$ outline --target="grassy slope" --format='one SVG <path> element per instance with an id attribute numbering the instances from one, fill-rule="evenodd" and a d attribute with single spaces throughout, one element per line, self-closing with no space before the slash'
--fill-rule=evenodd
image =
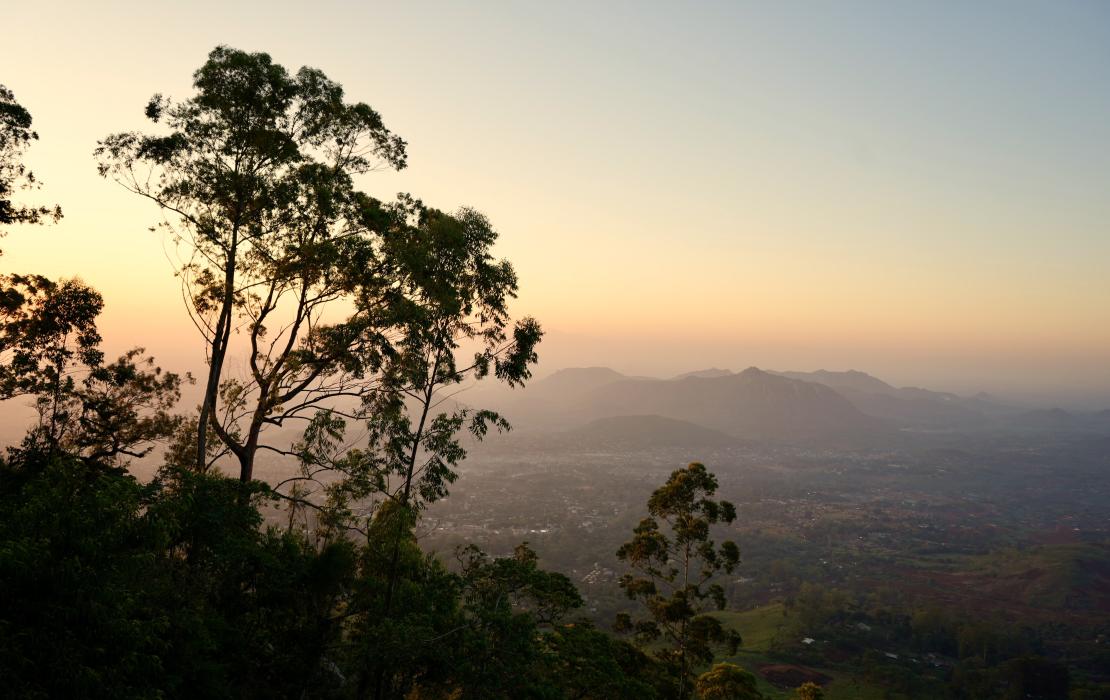
<path id="1" fill-rule="evenodd" d="M 779 689 L 766 682 L 758 673 L 758 667 L 765 664 L 783 663 L 782 659 L 771 656 L 771 642 L 786 622 L 781 602 L 741 612 L 722 612 L 714 614 L 728 628 L 737 630 L 743 638 L 743 644 L 737 655 L 720 659 L 743 667 L 756 675 L 759 681 L 759 689 L 768 699 L 783 700 L 793 697 L 793 691 Z M 867 700 L 885 698 L 884 689 L 841 670 L 826 668 L 816 668 L 834 679 L 825 689 L 826 700 Z"/>

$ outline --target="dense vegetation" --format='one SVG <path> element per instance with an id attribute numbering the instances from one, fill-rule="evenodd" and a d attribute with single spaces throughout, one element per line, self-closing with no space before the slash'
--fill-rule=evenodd
<path id="1" fill-rule="evenodd" d="M 458 568 L 453 572 L 415 547 L 408 522 L 397 565 L 400 572 L 392 614 L 382 615 L 391 562 L 391 535 L 401 511 L 379 513 L 363 542 L 341 537 L 322 545 L 310 543 L 301 531 L 264 526 L 257 507 L 267 490 L 253 484 L 244 503 L 242 487 L 226 478 L 168 469 L 149 486 L 100 464 L 65 455 L 20 452 L 3 465 L 0 501 L 0 674 L 8 697 L 363 697 L 376 693 L 392 697 L 651 697 L 652 663 L 638 651 L 571 617 L 582 601 L 565 577 L 537 569 L 534 553 L 523 545 L 513 558 L 491 560 L 472 548 L 461 552 Z"/>

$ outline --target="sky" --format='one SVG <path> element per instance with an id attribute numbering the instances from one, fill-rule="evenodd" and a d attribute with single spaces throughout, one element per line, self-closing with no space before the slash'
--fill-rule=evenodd
<path id="1" fill-rule="evenodd" d="M 289 69 L 313 65 L 344 85 L 349 99 L 369 102 L 410 146 L 408 170 L 367 175 L 360 185 L 380 198 L 407 191 L 442 209 L 473 206 L 488 215 L 502 235 L 497 251 L 514 263 L 522 282 L 515 313 L 536 316 L 549 332 L 541 351 L 541 374 L 564 366 L 607 365 L 632 374 L 667 375 L 700 368 L 861 369 L 895 383 L 1110 406 L 1110 4 L 1103 2 L 612 2 L 147 2 L 28 2 L 5 7 L 0 79 L 33 114 L 40 137 L 27 158 L 46 185 L 34 198 L 62 205 L 66 217 L 57 225 L 13 230 L 4 240 L 0 269 L 84 278 L 106 296 L 102 330 L 110 351 L 142 344 L 173 369 L 197 367 L 204 348 L 188 321 L 161 235 L 147 230 L 159 217 L 154 207 L 97 176 L 91 150 L 108 133 L 147 127 L 141 111 L 152 93 L 188 98 L 192 73 L 218 43 L 270 54 Z"/>

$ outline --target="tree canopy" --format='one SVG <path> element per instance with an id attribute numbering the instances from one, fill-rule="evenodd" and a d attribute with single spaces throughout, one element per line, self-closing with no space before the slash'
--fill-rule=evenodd
<path id="1" fill-rule="evenodd" d="M 265 54 L 218 47 L 194 76 L 195 96 L 177 103 L 156 94 L 144 111 L 157 133 L 123 132 L 105 138 L 96 149 L 101 174 L 157 204 L 181 255 L 178 270 L 191 319 L 205 341 L 208 370 L 198 420 L 190 425 L 197 443 L 191 459 L 202 472 L 228 453 L 237 461 L 240 480 L 252 479 L 256 454 L 263 449 L 301 460 L 304 470 L 288 484 L 302 491 L 321 486 L 321 473 L 338 473 L 356 498 L 384 490 L 410 506 L 414 477 L 422 500 L 435 500 L 453 477 L 450 467 L 461 455 L 450 436 L 465 427 L 480 438 L 490 425 L 506 425 L 487 411 L 432 412 L 441 388 L 490 374 L 511 384 L 528 378 L 541 331 L 531 318 L 513 324 L 507 310 L 518 284 L 511 265 L 490 253 L 497 236 L 486 217 L 468 208 L 448 215 L 406 194 L 386 203 L 358 189 L 357 178 L 376 169 L 406 167 L 405 142 L 387 129 L 378 113 L 366 104 L 346 102 L 342 88 L 317 69 L 303 68 L 292 74 Z M 337 450 L 350 420 L 368 424 L 371 444 L 364 450 Z M 264 429 L 289 425 L 305 428 L 306 439 L 295 444 L 267 442 Z M 227 358 L 238 351 L 245 360 L 245 372 L 227 372 Z M 401 488 L 388 489 L 387 475 L 399 475 Z M 460 362 L 464 343 L 472 358 Z"/>
<path id="2" fill-rule="evenodd" d="M 38 188 L 39 182 L 33 172 L 23 163 L 23 155 L 31 143 L 40 137 L 32 128 L 32 117 L 29 111 L 16 101 L 14 93 L 0 83 L 0 236 L 6 234 L 5 225 L 23 223 L 39 223 L 50 219 L 57 221 L 63 215 L 59 206 L 19 204 L 12 199 L 16 192 Z"/>
<path id="3" fill-rule="evenodd" d="M 692 687 L 690 676 L 695 665 L 710 663 L 714 659 L 713 644 L 728 644 L 734 651 L 741 641 L 735 632 L 727 632 L 717 619 L 703 614 L 711 608 L 722 609 L 725 603 L 723 587 L 711 581 L 720 572 L 731 573 L 739 563 L 739 550 L 733 541 L 725 541 L 716 546 L 710 529 L 716 524 L 730 524 L 736 517 L 735 507 L 730 502 L 713 500 L 718 480 L 700 463 L 691 463 L 684 469 L 675 470 L 666 483 L 654 491 L 648 501 L 648 516 L 635 527 L 632 539 L 620 547 L 616 555 L 634 570 L 620 578 L 620 585 L 630 599 L 640 601 L 648 613 L 648 617 L 635 621 L 627 614 L 618 615 L 616 630 L 631 634 L 642 644 L 653 646 L 659 659 L 670 668 L 678 684 L 677 697 L 686 698 Z"/>

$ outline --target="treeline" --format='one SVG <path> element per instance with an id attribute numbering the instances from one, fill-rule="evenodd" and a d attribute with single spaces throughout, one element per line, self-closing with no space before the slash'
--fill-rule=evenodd
<path id="1" fill-rule="evenodd" d="M 120 472 L 71 456 L 22 451 L 0 466 L 0 673 L 5 697 L 474 697 L 544 697 L 617 698 L 668 697 L 669 682 L 656 662 L 629 645 L 572 618 L 582 601 L 566 577 L 537 569 L 534 552 L 522 545 L 513 557 L 493 560 L 472 549 L 462 550 L 455 572 L 418 549 L 410 522 L 403 522 L 392 613 L 382 615 L 391 570 L 393 533 L 405 514 L 395 509 L 377 514 L 364 541 L 341 537 L 317 546 L 300 530 L 265 526 L 257 506 L 268 498 L 265 486 L 251 484 L 247 501 L 237 481 L 170 467 L 147 486 Z"/>
<path id="2" fill-rule="evenodd" d="M 700 615 L 703 601 L 719 595 L 719 588 L 704 585 L 721 566 L 696 567 L 695 584 L 684 585 L 687 568 L 659 571 L 674 553 L 697 541 L 704 556 L 712 545 L 701 532 L 711 478 L 699 464 L 677 472 L 656 494 L 649 516 L 623 552 L 637 571 L 660 574 L 658 589 L 649 578 L 626 577 L 622 585 L 646 604 L 647 616 L 621 623 L 654 650 L 651 655 L 575 616 L 583 601 L 567 577 L 538 569 L 536 554 L 524 543 L 509 557 L 492 559 L 473 547 L 459 548 L 453 568 L 420 550 L 413 532 L 416 523 L 404 510 L 387 505 L 376 513 L 363 537 L 312 538 L 303 529 L 266 525 L 259 508 L 275 498 L 264 483 L 249 484 L 168 464 L 150 484 L 140 484 L 124 470 L 70 454 L 25 448 L 12 450 L 0 466 L 0 673 L 6 697 L 624 698 L 759 697 L 752 674 L 725 663 L 697 676 L 713 659 L 715 643 L 735 643 L 714 620 Z M 670 529 L 673 515 L 696 532 Z M 390 613 L 384 606 L 392 589 Z"/>

